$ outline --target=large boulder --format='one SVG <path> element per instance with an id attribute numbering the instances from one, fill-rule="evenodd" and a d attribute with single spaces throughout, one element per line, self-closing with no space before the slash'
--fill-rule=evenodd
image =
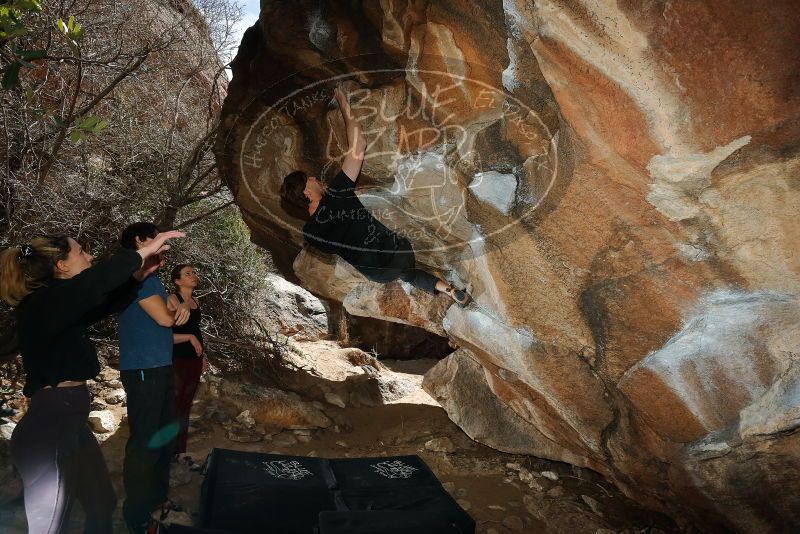
<path id="1" fill-rule="evenodd" d="M 303 0 L 294 3 L 264 2 L 259 22 L 247 31 L 235 60 L 217 148 L 218 162 L 257 244 L 270 249 L 279 269 L 317 295 L 342 304 L 351 313 L 422 327 L 464 349 L 438 367 L 428 382 L 430 390 L 474 439 L 596 469 L 640 502 L 706 528 L 757 532 L 793 530 L 800 526 L 800 494 L 788 490 L 800 462 L 797 360 L 800 282 L 800 90 L 800 5 L 790 2 L 571 2 L 552 0 L 365 2 L 349 9 L 338 3 Z M 325 179 L 334 172 L 346 148 L 339 111 L 328 107 L 333 82 L 344 83 L 367 136 L 368 152 L 356 192 L 374 216 L 412 241 L 420 264 L 470 288 L 476 301 L 467 310 L 452 306 L 445 296 L 422 295 L 398 283 L 381 286 L 368 282 L 346 263 L 303 246 L 302 219 L 284 208 L 277 195 L 283 175 L 298 168 Z M 486 403 L 475 415 L 468 410 L 478 397 Z"/>

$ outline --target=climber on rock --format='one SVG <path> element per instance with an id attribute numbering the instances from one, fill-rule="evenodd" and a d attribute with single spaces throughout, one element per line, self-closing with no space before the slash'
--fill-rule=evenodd
<path id="1" fill-rule="evenodd" d="M 393 232 L 372 216 L 355 193 L 355 183 L 359 175 L 365 155 L 366 143 L 360 124 L 353 115 L 347 98 L 338 87 L 333 94 L 344 119 L 349 147 L 340 171 L 328 185 L 302 171 L 294 171 L 283 179 L 280 194 L 284 201 L 308 214 L 308 219 L 303 228 L 304 237 L 308 243 L 325 253 L 339 255 L 371 281 L 386 283 L 399 279 L 430 293 L 442 292 L 448 295 L 461 307 L 466 307 L 471 299 L 465 289 L 458 289 L 434 275 L 416 267 L 415 253 L 408 239 Z"/>

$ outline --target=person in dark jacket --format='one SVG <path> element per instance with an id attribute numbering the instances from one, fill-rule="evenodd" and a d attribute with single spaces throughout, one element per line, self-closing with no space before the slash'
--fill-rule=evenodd
<path id="1" fill-rule="evenodd" d="M 355 119 L 347 99 L 337 87 L 334 96 L 342 114 L 346 128 L 349 147 L 340 171 L 327 186 L 315 177 L 309 176 L 303 171 L 294 171 L 284 177 L 280 191 L 282 200 L 308 218 L 303 228 L 304 237 L 308 243 L 324 253 L 339 255 L 371 281 L 385 283 L 400 279 L 418 288 L 430 293 L 442 292 L 448 294 L 460 307 L 466 307 L 472 299 L 466 290 L 457 288 L 425 270 L 417 268 L 415 254 L 409 241 L 386 227 L 367 210 L 355 193 L 355 183 L 360 173 L 366 151 L 366 142 L 359 122 Z"/>
<path id="2" fill-rule="evenodd" d="M 173 268 L 171 278 L 176 290 L 168 296 L 167 305 L 170 310 L 177 310 L 181 304 L 189 303 L 190 315 L 186 324 L 173 326 L 173 368 L 175 376 L 176 398 L 176 410 L 179 426 L 175 449 L 176 461 L 183 462 L 195 470 L 199 467 L 186 453 L 190 410 L 203 372 L 207 368 L 201 328 L 202 313 L 199 303 L 193 294 L 198 282 L 197 274 L 193 266 L 188 264 L 178 264 Z"/>
<path id="3" fill-rule="evenodd" d="M 158 264 L 158 255 L 168 247 L 166 240 L 184 236 L 179 232 L 160 233 L 148 246 L 137 251 L 121 250 L 103 262 L 91 267 L 93 257 L 72 238 L 61 236 L 39 237 L 24 245 L 6 249 L 0 255 L 0 297 L 15 309 L 16 325 L 25 375 L 24 394 L 30 398 L 29 408 L 13 431 L 10 445 L 11 459 L 23 481 L 25 507 L 29 532 L 53 534 L 64 530 L 72 498 L 77 498 L 85 512 L 85 533 L 111 533 L 116 497 L 102 453 L 87 423 L 91 397 L 85 381 L 96 377 L 101 370 L 95 349 L 86 332 L 87 327 L 124 306 L 132 299 L 139 284 Z"/>

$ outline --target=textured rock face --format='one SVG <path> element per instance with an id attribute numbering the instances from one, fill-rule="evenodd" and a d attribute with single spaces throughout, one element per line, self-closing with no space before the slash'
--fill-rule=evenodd
<path id="1" fill-rule="evenodd" d="M 441 363 L 427 381 L 429 389 L 472 437 L 498 447 L 571 462 L 603 473 L 636 499 L 685 521 L 749 532 L 781 531 L 800 524 L 800 497 L 792 490 L 800 462 L 800 362 L 800 258 L 798 241 L 800 198 L 800 9 L 795 2 L 565 2 L 545 0 L 381 2 L 350 11 L 328 2 L 268 3 L 242 43 L 224 111 L 224 134 L 218 146 L 219 159 L 256 242 L 272 250 L 277 265 L 315 294 L 343 303 L 349 313 L 415 325 L 446 336 L 462 349 Z M 301 221 L 282 208 L 277 195 L 282 176 L 296 168 L 327 178 L 345 149 L 338 111 L 326 108 L 333 77 L 347 84 L 370 145 L 357 192 L 374 215 L 411 239 L 420 262 L 470 286 L 476 302 L 465 311 L 397 284 L 371 284 L 343 262 L 302 248 Z M 470 411 L 470 388 L 487 401 L 476 414 Z M 509 422 L 495 428 L 482 417 Z"/>

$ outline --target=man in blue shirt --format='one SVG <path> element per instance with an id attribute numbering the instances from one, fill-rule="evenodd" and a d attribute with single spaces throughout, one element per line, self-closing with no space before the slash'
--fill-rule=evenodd
<path id="1" fill-rule="evenodd" d="M 175 312 L 170 312 L 166 305 L 167 293 L 160 279 L 154 274 L 149 274 L 142 282 L 136 298 L 118 317 L 120 356 L 119 369 L 127 397 L 127 417 L 130 433 L 125 452 L 123 479 L 126 496 L 123 506 L 123 516 L 130 531 L 139 534 L 144 533 L 151 514 L 158 507 L 168 505 L 169 471 L 178 427 L 176 415 L 175 386 L 172 366 L 173 326 L 185 323 L 189 316 L 188 306 L 182 306 Z M 151 223 L 141 222 L 128 226 L 123 232 L 120 240 L 122 247 L 136 250 L 148 244 L 158 234 L 158 228 Z"/>

